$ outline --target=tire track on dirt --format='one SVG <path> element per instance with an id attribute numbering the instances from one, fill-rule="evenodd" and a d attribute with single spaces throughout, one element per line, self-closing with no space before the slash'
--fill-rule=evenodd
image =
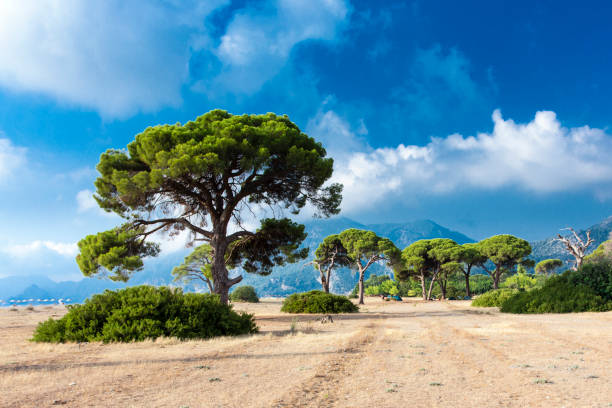
<path id="1" fill-rule="evenodd" d="M 375 322 L 359 332 L 337 351 L 338 355 L 324 362 L 317 367 L 315 375 L 287 393 L 271 405 L 276 408 L 295 407 L 333 407 L 339 400 L 338 391 L 342 382 L 355 373 L 355 368 L 374 341 L 380 334 L 380 324 Z"/>

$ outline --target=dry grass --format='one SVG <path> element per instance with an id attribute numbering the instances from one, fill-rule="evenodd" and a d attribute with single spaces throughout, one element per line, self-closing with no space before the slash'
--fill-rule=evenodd
<path id="1" fill-rule="evenodd" d="M 309 406 L 359 407 L 363 406 L 468 407 L 608 407 L 612 402 L 612 313 L 526 316 L 501 314 L 491 309 L 484 311 L 472 309 L 467 302 L 418 302 L 390 303 L 368 298 L 365 311 L 358 314 L 334 317 L 334 323 L 322 324 L 313 316 L 281 314 L 279 299 L 264 299 L 260 304 L 239 304 L 235 308 L 255 313 L 262 333 L 252 336 L 185 342 L 169 339 L 128 344 L 36 344 L 28 341 L 37 322 L 62 315 L 66 310 L 60 307 L 13 311 L 0 309 L 0 407 L 41 407 L 59 405 L 70 407 L 280 407 Z"/>

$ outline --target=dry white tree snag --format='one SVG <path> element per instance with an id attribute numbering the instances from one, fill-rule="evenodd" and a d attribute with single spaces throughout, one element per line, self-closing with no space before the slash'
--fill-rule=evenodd
<path id="1" fill-rule="evenodd" d="M 573 270 L 577 270 L 582 264 L 588 248 L 595 240 L 590 236 L 590 230 L 586 232 L 586 241 L 583 240 L 576 232 L 573 228 L 564 228 L 567 230 L 571 231 L 573 235 L 565 236 L 565 237 L 560 234 L 557 235 L 556 241 L 561 241 L 564 245 L 566 250 L 575 258 L 574 265 L 572 268 Z"/>

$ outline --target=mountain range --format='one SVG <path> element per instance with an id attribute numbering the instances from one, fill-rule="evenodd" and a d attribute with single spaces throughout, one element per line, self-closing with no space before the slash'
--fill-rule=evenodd
<path id="1" fill-rule="evenodd" d="M 116 289 L 141 284 L 182 286 L 186 291 L 206 291 L 205 287 L 197 282 L 186 284 L 174 282 L 171 273 L 172 267 L 180 264 L 189 251 L 185 250 L 145 261 L 145 269 L 133 275 L 128 284 L 115 282 L 102 278 L 85 278 L 79 281 L 55 282 L 43 275 L 12 276 L 0 279 L 0 298 L 5 302 L 11 299 L 35 299 L 68 298 L 75 302 L 81 302 L 92 294 L 99 293 L 107 289 Z M 351 228 L 368 229 L 392 240 L 399 248 L 403 248 L 420 239 L 441 238 L 450 238 L 461 244 L 475 241 L 471 238 L 459 232 L 448 229 L 430 220 L 421 220 L 403 223 L 371 224 L 363 224 L 345 217 L 336 217 L 329 219 L 316 219 L 305 223 L 307 235 L 303 245 L 309 247 L 312 253 L 325 236 Z M 260 296 L 284 296 L 291 293 L 320 288 L 317 272 L 304 261 L 299 263 L 277 267 L 269 276 L 261 276 L 243 273 L 243 285 L 253 285 Z M 532 242 L 532 258 L 537 261 L 548 258 L 570 259 L 561 243 L 551 237 L 544 240 Z M 331 291 L 338 293 L 348 293 L 355 285 L 355 277 L 351 270 L 346 268 L 333 272 L 331 283 Z M 612 216 L 588 229 L 595 240 L 591 250 L 607 239 L 612 231 Z M 379 265 L 375 265 L 367 272 L 379 274 L 389 272 Z M 584 234 L 584 230 L 577 232 Z"/>

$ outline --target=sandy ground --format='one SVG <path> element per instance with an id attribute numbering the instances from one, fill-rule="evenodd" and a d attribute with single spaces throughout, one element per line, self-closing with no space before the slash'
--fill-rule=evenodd
<path id="1" fill-rule="evenodd" d="M 334 323 L 322 324 L 313 316 L 280 314 L 280 300 L 266 300 L 259 304 L 235 306 L 256 314 L 261 333 L 253 336 L 182 342 L 172 339 L 130 344 L 36 344 L 28 341 L 38 321 L 64 314 L 63 307 L 38 307 L 33 310 L 0 310 L 0 407 L 257 407 L 612 407 L 612 313 L 589 313 L 565 315 L 502 315 L 495 309 L 471 308 L 468 302 L 419 302 L 387 303 L 377 299 L 368 299 L 360 314 L 334 316 Z"/>

